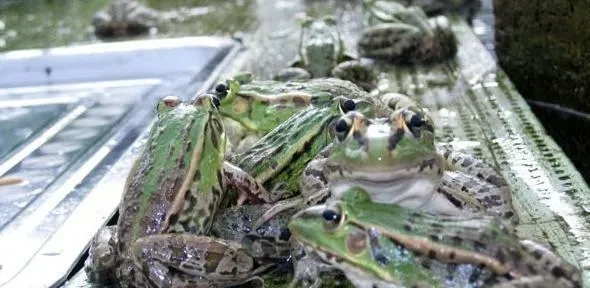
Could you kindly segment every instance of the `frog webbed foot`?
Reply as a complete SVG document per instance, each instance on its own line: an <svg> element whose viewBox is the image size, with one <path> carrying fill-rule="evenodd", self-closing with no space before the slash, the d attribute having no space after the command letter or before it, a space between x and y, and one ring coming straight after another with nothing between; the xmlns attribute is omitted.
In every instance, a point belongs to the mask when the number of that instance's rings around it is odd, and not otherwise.
<svg viewBox="0 0 590 288"><path fill-rule="evenodd" d="M89 281L95 283L107 283L111 282L115 279L114 275L114 271L117 258L116 248L117 240L116 236L117 234L117 226L108 226L99 230L98 232L92 240L89 249L89 254L84 264L84 270Z"/></svg>
<svg viewBox="0 0 590 288"><path fill-rule="evenodd" d="M370 63L365 62L358 60L351 60L340 63L332 69L331 73L333 77L336 77L344 80L348 80L356 84L365 90L370 91L376 88L377 78L377 74Z"/></svg>
<svg viewBox="0 0 590 288"><path fill-rule="evenodd" d="M289 288L303 287L306 288L317 288L322 287L322 281L320 275L322 273L336 270L336 268L331 265L325 263L318 258L307 255L302 258L296 261L295 266L295 270L294 274L293 279L289 285Z"/></svg>
<svg viewBox="0 0 590 288"><path fill-rule="evenodd" d="M290 67L280 71L278 74L273 77L273 80L278 81L308 80L312 78L312 75L306 70L302 68L296 67Z"/></svg>
<svg viewBox="0 0 590 288"><path fill-rule="evenodd" d="M137 239L132 248L133 261L141 268L144 275L155 287L214 287L218 285L224 287L238 285L258 279L258 275L266 272L275 264L260 264L240 245L234 242L203 236L198 236L187 234L159 234Z"/></svg>

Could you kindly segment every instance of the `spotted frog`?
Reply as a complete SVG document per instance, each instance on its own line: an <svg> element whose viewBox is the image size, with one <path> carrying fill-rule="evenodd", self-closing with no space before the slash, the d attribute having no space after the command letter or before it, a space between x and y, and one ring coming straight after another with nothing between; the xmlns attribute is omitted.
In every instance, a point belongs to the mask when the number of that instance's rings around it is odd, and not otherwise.
<svg viewBox="0 0 590 288"><path fill-rule="evenodd" d="M361 187L369 193L371 200L381 203L395 204L436 214L457 216L483 213L499 217L516 223L517 218L513 211L510 191L502 176L495 168L484 161L462 153L450 150L437 151L434 144L434 127L431 119L421 109L412 106L395 110L389 118L379 118L369 119L357 111L350 111L334 124L335 141L307 165L300 179L301 196L280 202L267 212L257 224L263 223L278 212L295 207L304 207L330 199L339 199L345 191L352 187Z"/></svg>
<svg viewBox="0 0 590 288"><path fill-rule="evenodd" d="M325 107L332 104L334 98L343 95L350 99L361 99L369 101L370 95L351 82L335 78L313 79L309 81L297 81L287 82L255 80L250 73L244 72L215 86L213 93L221 100L219 110L222 115L238 122L251 131L267 133L274 129L295 114L311 106L318 107Z"/></svg>
<svg viewBox="0 0 590 288"><path fill-rule="evenodd" d="M157 106L158 118L153 126L144 150L129 173L120 207L117 225L101 231L93 241L85 269L90 279L99 282L118 281L123 287L176 287L190 285L222 287L240 284L254 279L270 266L260 262L238 243L207 236L218 209L228 202L227 192L230 185L240 192L237 201L239 205L248 199L254 202L273 202L261 195L248 194L259 190L250 176L224 160L225 134L221 116L218 112L219 100L213 95L205 94L197 97L193 103L182 103L178 97L164 97Z"/></svg>
<svg viewBox="0 0 590 288"><path fill-rule="evenodd" d="M368 91L372 90L376 85L376 73L368 62L359 60L353 55L345 50L345 46L339 32L336 21L332 16L327 16L322 18L314 19L307 17L301 22L301 30L298 54L298 58L291 64L291 68L288 68L280 72L274 79L282 81L298 79L306 79L328 77L335 77L346 80L349 80Z"/></svg>
<svg viewBox="0 0 590 288"><path fill-rule="evenodd" d="M340 200L329 204L314 206L300 212L293 216L288 226L295 241L301 245L307 254L297 265L294 282L312 283L316 288L321 280L313 278L315 269L337 269L343 271L350 281L360 288L389 287L582 287L580 271L548 249L530 240L519 240L508 227L494 217L484 216L456 217L431 215L393 204L374 203L370 199L368 193L359 188L352 188L344 192ZM310 261L321 264L310 265Z"/></svg>
<svg viewBox="0 0 590 288"><path fill-rule="evenodd" d="M364 2L365 16L365 28L358 42L359 51L362 56L384 60L396 64L416 64L440 62L454 57L457 51L457 41L451 29L449 20L444 16L439 16L429 19L421 8L415 6L407 7L392 1L370 0Z"/></svg>

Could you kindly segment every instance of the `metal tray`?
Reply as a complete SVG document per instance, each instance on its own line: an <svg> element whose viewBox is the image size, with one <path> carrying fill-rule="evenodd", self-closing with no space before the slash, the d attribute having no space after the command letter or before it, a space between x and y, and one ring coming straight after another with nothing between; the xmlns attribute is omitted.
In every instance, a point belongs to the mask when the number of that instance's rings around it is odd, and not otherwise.
<svg viewBox="0 0 590 288"><path fill-rule="evenodd" d="M176 95L186 100L210 87L220 72L236 53L240 45L233 40L207 37L189 37L185 38L118 42L36 50L12 51L0 55L0 178L7 177L23 180L17 184L0 186L0 286L5 287L47 287L60 285L78 262L93 235L114 214L122 192L125 178L155 116L155 105L161 96Z"/></svg>

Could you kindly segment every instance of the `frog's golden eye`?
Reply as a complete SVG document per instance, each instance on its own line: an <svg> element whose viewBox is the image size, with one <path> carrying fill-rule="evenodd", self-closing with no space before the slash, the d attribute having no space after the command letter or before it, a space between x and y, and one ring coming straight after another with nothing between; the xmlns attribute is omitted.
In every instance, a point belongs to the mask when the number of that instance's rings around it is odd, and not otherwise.
<svg viewBox="0 0 590 288"><path fill-rule="evenodd" d="M322 213L322 217L324 218L324 227L328 230L333 230L339 227L342 222L343 218L343 214L342 216L339 206L334 206L324 210Z"/></svg>

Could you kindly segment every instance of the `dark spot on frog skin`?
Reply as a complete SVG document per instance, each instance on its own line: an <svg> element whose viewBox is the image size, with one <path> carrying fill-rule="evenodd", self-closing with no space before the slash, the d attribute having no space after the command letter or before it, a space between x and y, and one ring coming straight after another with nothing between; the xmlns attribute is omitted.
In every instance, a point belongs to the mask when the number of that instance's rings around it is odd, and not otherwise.
<svg viewBox="0 0 590 288"><path fill-rule="evenodd" d="M411 232L412 230L412 226L409 224L405 224L403 227L405 231Z"/></svg>
<svg viewBox="0 0 590 288"><path fill-rule="evenodd" d="M473 161L471 159L465 158L461 164L462 167L468 167L472 165L473 163Z"/></svg>
<svg viewBox="0 0 590 288"><path fill-rule="evenodd" d="M428 258L432 259L436 259L437 255L435 251L433 250L429 250L427 255L428 257Z"/></svg>
<svg viewBox="0 0 590 288"><path fill-rule="evenodd" d="M543 251L542 251L538 249L537 249L532 252L532 253L534 257L536 260L540 260L543 256Z"/></svg>
<svg viewBox="0 0 590 288"><path fill-rule="evenodd" d="M550 270L554 277L558 278L563 277L565 276L565 272L561 267L557 266Z"/></svg>
<svg viewBox="0 0 590 288"><path fill-rule="evenodd" d="M436 159L432 158L431 159L423 160L422 163L419 168L419 172L423 172L423 170L427 167L429 167L431 170L432 168L436 162Z"/></svg>
<svg viewBox="0 0 590 288"><path fill-rule="evenodd" d="M199 170L195 171L195 176L194 174L193 181L195 182L199 181L201 177L201 174Z"/></svg>
<svg viewBox="0 0 590 288"><path fill-rule="evenodd" d="M503 216L505 218L503 219L507 219L510 218L514 216L514 212L510 211L506 211Z"/></svg>
<svg viewBox="0 0 590 288"><path fill-rule="evenodd" d="M272 168L272 169L276 169L278 166L278 162L274 160L270 162L270 164Z"/></svg>
<svg viewBox="0 0 590 288"><path fill-rule="evenodd" d="M395 150L396 147L399 142L403 139L405 132L403 128L398 128L394 134L389 137L389 144L388 148L390 152L391 151Z"/></svg>
<svg viewBox="0 0 590 288"><path fill-rule="evenodd" d="M369 238L370 242L371 254L372 254L374 259L379 263L384 266L388 265L390 261L385 254L378 240L379 233L376 229L372 228L369 231Z"/></svg>
<svg viewBox="0 0 590 288"><path fill-rule="evenodd" d="M457 236L453 236L450 238L453 242L453 245L457 246L462 244L462 240L463 241L461 237Z"/></svg>

